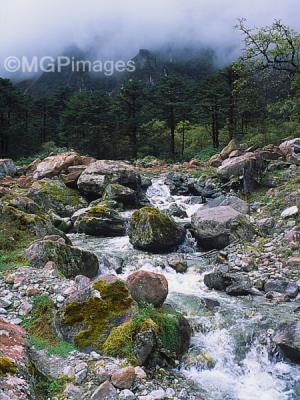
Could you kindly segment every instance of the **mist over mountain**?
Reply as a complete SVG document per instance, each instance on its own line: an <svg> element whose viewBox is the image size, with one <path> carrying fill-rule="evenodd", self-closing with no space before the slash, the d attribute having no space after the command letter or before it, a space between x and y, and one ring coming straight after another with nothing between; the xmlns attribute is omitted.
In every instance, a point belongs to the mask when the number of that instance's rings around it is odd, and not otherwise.
<svg viewBox="0 0 300 400"><path fill-rule="evenodd" d="M147 49L153 52L164 50L170 44L178 49L187 49L197 51L201 49L213 49L215 53L215 63L225 65L239 54L240 46L240 35L233 29L238 17L246 17L251 25L266 25L276 18L280 18L293 27L298 27L300 17L296 11L298 3L296 0L278 1L265 1L253 0L250 8L247 2L235 0L213 0L208 2L203 0L175 0L145 1L131 0L124 1L114 0L107 2L100 0L79 0L75 2L70 0L46 0L42 2L35 0L2 0L0 6L0 61L9 56L56 56L62 54L72 45L86 52L91 50L95 57L105 59L128 59L134 57L140 49ZM1 76L8 76L1 61L0 70ZM9 77L14 79L23 77L15 75Z"/></svg>

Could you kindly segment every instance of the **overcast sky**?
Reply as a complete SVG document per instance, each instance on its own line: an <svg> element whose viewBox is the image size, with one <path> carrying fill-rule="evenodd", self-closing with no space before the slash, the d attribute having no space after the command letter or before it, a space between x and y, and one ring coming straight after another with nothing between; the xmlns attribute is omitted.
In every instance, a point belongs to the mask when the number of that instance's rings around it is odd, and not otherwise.
<svg viewBox="0 0 300 400"><path fill-rule="evenodd" d="M64 49L72 44L85 48L94 45L99 55L123 57L133 57L140 47L154 49L168 42L173 42L198 46L212 46L218 49L239 48L240 36L233 28L238 17L246 17L250 25L262 26L270 23L275 19L280 19L300 31L300 9L299 0L136 0L0 0L0 61L9 55L19 56L23 55L32 56L57 55L62 54Z"/></svg>

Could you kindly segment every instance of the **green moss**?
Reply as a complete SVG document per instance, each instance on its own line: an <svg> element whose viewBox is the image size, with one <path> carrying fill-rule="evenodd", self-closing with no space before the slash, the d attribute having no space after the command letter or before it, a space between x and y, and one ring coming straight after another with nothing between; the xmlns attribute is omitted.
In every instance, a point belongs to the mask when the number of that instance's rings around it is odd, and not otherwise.
<svg viewBox="0 0 300 400"><path fill-rule="evenodd" d="M26 249L31 242L36 239L36 236L30 231L26 225L19 224L15 222L3 219L2 219L0 223L0 272L3 271L9 270L15 267L29 265L20 255L21 252Z"/></svg>
<svg viewBox="0 0 300 400"><path fill-rule="evenodd" d="M117 316L127 311L132 306L132 301L128 294L128 289L122 281L104 282L102 279L93 284L94 289L100 292L101 298L93 297L83 303L75 302L68 303L63 311L62 322L67 325L77 326L81 325L85 327L78 333L74 336L74 342L77 347L82 348L91 346L100 350L111 328L110 318Z"/></svg>
<svg viewBox="0 0 300 400"><path fill-rule="evenodd" d="M56 308L54 303L48 295L44 294L35 297L33 303L33 308L27 317L23 321L23 327L25 328L31 339L32 344L38 349L46 349L49 356L55 354L64 357L75 348L72 345L61 340L58 337L53 326L54 316Z"/></svg>
<svg viewBox="0 0 300 400"><path fill-rule="evenodd" d="M154 251L174 246L182 240L183 232L181 228L177 225L175 221L166 214L152 207L144 207L139 210L135 211L130 219L130 223L128 232L129 237L137 248L152 250L153 249Z"/></svg>
<svg viewBox="0 0 300 400"><path fill-rule="evenodd" d="M155 333L164 352L175 354L178 341L179 329L178 321L182 314L168 307L156 309L150 304L142 303L136 305L136 313L133 318L121 325L112 329L103 346L103 350L109 355L114 357L125 358L134 365L137 362L134 354L132 345L135 335L141 332L150 330Z"/></svg>
<svg viewBox="0 0 300 400"><path fill-rule="evenodd" d="M17 368L14 363L10 358L6 357L0 357L0 376L6 375L9 374L15 374L17 370Z"/></svg>
<svg viewBox="0 0 300 400"><path fill-rule="evenodd" d="M122 358L127 358L130 362L134 364L136 362L135 357L133 353L132 343L132 339L135 329L132 320L131 320L119 326L112 329L108 337L103 345L103 349L105 353L113 357Z"/></svg>

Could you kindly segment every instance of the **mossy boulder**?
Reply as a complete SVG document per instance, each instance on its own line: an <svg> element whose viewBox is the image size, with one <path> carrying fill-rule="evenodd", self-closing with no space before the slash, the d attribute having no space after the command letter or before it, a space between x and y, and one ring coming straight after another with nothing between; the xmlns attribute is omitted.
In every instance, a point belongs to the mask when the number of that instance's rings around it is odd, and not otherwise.
<svg viewBox="0 0 300 400"><path fill-rule="evenodd" d="M21 210L10 205L2 204L0 206L0 216L2 221L8 223L14 224L14 225L39 237L51 234L60 235L64 235L59 229L55 228L50 220L44 215L39 215L27 213Z"/></svg>
<svg viewBox="0 0 300 400"><path fill-rule="evenodd" d="M41 180L33 182L32 186L28 192L28 197L35 201L42 209L46 211L50 209L59 215L63 217L67 217L72 215L76 211L82 208L87 206L87 202L81 197L77 191L68 187L61 181L56 179L57 180L46 179L46 178Z"/></svg>
<svg viewBox="0 0 300 400"><path fill-rule="evenodd" d="M187 350L189 346L191 334L191 329L187 320L179 313L169 307L155 309L149 304L143 303L135 307L135 314L130 320L112 329L103 346L105 353L114 357L126 358L133 364L151 367L161 366L163 367L174 366L174 362L182 357Z"/></svg>
<svg viewBox="0 0 300 400"><path fill-rule="evenodd" d="M77 275L83 275L91 278L97 276L99 265L98 260L95 254L60 242L61 241L45 240L37 240L30 245L23 253L23 257L30 262L31 266L35 268L43 268L48 261L53 261L57 269L67 278L75 277Z"/></svg>
<svg viewBox="0 0 300 400"><path fill-rule="evenodd" d="M120 358L125 358L133 364L149 366L162 365L160 366L174 365L174 361L182 356L189 346L191 331L188 321L179 313L170 307L155 308L150 304L142 303L138 304L131 299L128 289L125 283L113 275L104 275L90 286L70 297L64 305L58 310L55 320L55 327L61 338L73 344L80 349L86 351L94 350L102 354Z"/></svg>
<svg viewBox="0 0 300 400"><path fill-rule="evenodd" d="M73 214L72 219L74 223L74 229L76 232L83 233L94 236L120 236L125 234L125 221L115 210L110 207L104 202L92 207L86 208L79 211Z"/></svg>
<svg viewBox="0 0 300 400"><path fill-rule="evenodd" d="M132 301L125 283L113 275L105 275L95 282L89 287L78 293L67 301L59 311L56 320L56 327L61 336L66 340L74 344L80 349L102 351L104 343L110 333L112 328L120 325L130 318Z"/></svg>
<svg viewBox="0 0 300 400"><path fill-rule="evenodd" d="M180 244L184 240L185 232L183 228L176 224L174 220L166 214L154 208L148 207L144 207L139 210L135 211L129 221L129 225L128 234L131 242L135 248L152 252L163 252L174 248Z"/></svg>
<svg viewBox="0 0 300 400"><path fill-rule="evenodd" d="M138 202L138 198L137 194L134 190L119 184L108 184L110 185L106 186L103 198L105 200L114 200L126 206L136 206Z"/></svg>
<svg viewBox="0 0 300 400"><path fill-rule="evenodd" d="M12 192L11 194L7 194L7 195L1 198L1 204L11 206L25 213L32 214L41 214L42 212L41 208L36 202L24 195L19 195L16 193Z"/></svg>

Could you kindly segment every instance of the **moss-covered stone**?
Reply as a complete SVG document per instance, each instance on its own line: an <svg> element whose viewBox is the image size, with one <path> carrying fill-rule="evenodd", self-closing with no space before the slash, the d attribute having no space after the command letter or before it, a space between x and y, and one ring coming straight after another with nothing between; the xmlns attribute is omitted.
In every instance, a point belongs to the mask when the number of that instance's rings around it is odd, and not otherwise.
<svg viewBox="0 0 300 400"><path fill-rule="evenodd" d="M166 214L154 208L149 207L145 207L134 212L129 222L129 226L128 233L130 240L134 247L143 250L157 252L166 251L175 247L183 241L185 234L184 229L177 225L175 221Z"/></svg>
<svg viewBox="0 0 300 400"><path fill-rule="evenodd" d="M105 204L108 202L103 202L91 207L86 209L82 212L75 213L72 218L74 221L74 227L77 232L84 233L95 236L122 236L125 232L125 220L113 209Z"/></svg>
<svg viewBox="0 0 300 400"><path fill-rule="evenodd" d="M99 264L96 255L90 252L55 241L47 240L39 240L34 242L24 251L23 256L25 259L29 261L34 268L43 268L48 261L53 261L57 269L67 278L75 277L77 275L84 275L91 278L95 277L98 272Z"/></svg>
<svg viewBox="0 0 300 400"><path fill-rule="evenodd" d="M28 197L35 201L42 209L47 210L51 209L61 216L68 216L72 215L75 211L87 206L86 201L81 197L77 191L66 186L62 181L56 180L46 179L42 179L42 180L34 182L31 188L28 193Z"/></svg>
<svg viewBox="0 0 300 400"><path fill-rule="evenodd" d="M17 370L17 368L14 362L10 358L6 357L0 357L0 376L3 376L9 374L15 374Z"/></svg>
<svg viewBox="0 0 300 400"><path fill-rule="evenodd" d="M106 276L94 283L92 287L84 291L75 299L65 304L58 314L58 325L61 333L66 339L72 341L79 349L91 348L100 351L112 328L119 325L127 319L132 304L132 300L129 296L125 283L113 276Z"/></svg>

